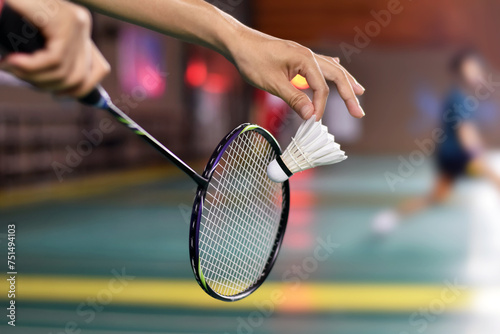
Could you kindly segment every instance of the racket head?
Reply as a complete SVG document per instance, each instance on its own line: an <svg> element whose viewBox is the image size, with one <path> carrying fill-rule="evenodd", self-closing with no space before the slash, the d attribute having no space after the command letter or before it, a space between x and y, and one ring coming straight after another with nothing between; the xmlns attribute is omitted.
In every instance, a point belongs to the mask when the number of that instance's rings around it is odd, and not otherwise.
<svg viewBox="0 0 500 334"><path fill-rule="evenodd" d="M286 228L289 210L290 193L288 180L281 184L272 182L267 175L267 166L281 151L279 144L269 132L260 126L249 124L242 124L224 137L215 150L204 170L203 177L209 181L207 186L199 186L195 197L190 225L189 248L192 268L197 281L203 290L212 297L225 301L237 301L251 294L265 281L275 262L281 246Z"/></svg>

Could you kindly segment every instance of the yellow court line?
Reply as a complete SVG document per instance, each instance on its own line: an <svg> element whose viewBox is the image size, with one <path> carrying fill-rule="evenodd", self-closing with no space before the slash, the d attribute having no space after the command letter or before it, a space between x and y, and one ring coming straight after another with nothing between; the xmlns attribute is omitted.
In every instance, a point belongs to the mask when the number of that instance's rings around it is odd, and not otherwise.
<svg viewBox="0 0 500 334"><path fill-rule="evenodd" d="M180 171L176 168L172 166L163 166L161 167L153 167L137 170L108 173L76 180L70 180L59 183L54 183L10 190L4 190L0 191L0 208L8 208L16 206L31 204L51 200L66 200L76 198L88 197L112 191L120 188L154 181L160 179L179 175Z"/></svg>
<svg viewBox="0 0 500 334"><path fill-rule="evenodd" d="M275 282L267 282L255 293L249 297L238 302L228 303L215 300L205 294L194 280L165 280L132 278L121 281L114 278L95 278L51 276L18 275L16 283L16 300L20 301L82 303L92 300L105 304L147 306L178 307L221 310L225 309L240 310L270 309L289 312L317 312L340 311L367 312L412 312L421 309L438 308L447 311L461 311L467 309L472 299L473 291L452 291L449 287L436 285L388 285L356 284L304 283L295 284ZM7 280L0 283L1 291L8 291ZM2 293L0 298L7 298L6 294Z"/></svg>

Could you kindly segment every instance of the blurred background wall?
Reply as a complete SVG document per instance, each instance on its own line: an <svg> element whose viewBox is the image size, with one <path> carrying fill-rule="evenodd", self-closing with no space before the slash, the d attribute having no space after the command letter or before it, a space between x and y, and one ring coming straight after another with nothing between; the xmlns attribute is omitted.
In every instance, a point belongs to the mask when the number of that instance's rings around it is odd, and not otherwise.
<svg viewBox="0 0 500 334"><path fill-rule="evenodd" d="M500 62L500 48L495 35L500 29L496 14L500 12L500 2L493 0L468 1L464 0L403 0L372 0L248 1L214 1L219 7L255 28L278 37L297 41L321 53L340 57L342 64L368 89L361 101L368 116L360 122L344 116L345 110L333 92L325 119L339 136L339 140L351 154L392 154L413 150L415 138L425 138L437 124L443 97L449 87L447 64L451 54L464 46L475 46L489 62L492 76ZM103 83L118 105L122 106L135 119L182 158L204 162L219 139L234 126L247 121L262 123L262 112L285 107L270 97L263 98L241 79L232 65L216 53L109 18L95 14L95 40L112 66L113 72ZM34 183L55 182L105 170L113 170L162 163L162 157L119 126L114 126L111 132L98 134L101 120L108 117L102 112L91 110L71 101L58 99L22 87L2 74L0 81L0 187L5 188ZM496 91L485 119L485 132L495 144L500 144L496 130L500 121L495 111L499 100ZM275 131L283 144L287 144L289 136ZM97 141L98 145L87 146L90 137ZM80 158L73 156L80 149ZM286 116L296 123L296 117Z"/></svg>

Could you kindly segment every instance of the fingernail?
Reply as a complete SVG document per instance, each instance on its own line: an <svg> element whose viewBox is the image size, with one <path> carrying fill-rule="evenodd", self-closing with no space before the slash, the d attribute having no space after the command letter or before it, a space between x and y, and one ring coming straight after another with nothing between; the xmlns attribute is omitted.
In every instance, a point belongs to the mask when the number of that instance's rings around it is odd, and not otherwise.
<svg viewBox="0 0 500 334"><path fill-rule="evenodd" d="M362 85L357 82L356 83L360 89L361 88L363 91L367 91L366 90Z"/></svg>
<svg viewBox="0 0 500 334"><path fill-rule="evenodd" d="M301 108L300 111L301 114L303 118L307 119L308 116L313 114L314 110L313 106L309 104L307 104Z"/></svg>
<svg viewBox="0 0 500 334"><path fill-rule="evenodd" d="M362 115L363 118L365 115L366 115L360 103L358 98L356 98L357 103L360 111Z"/></svg>
<svg viewBox="0 0 500 334"><path fill-rule="evenodd" d="M365 116L365 113L359 102L360 101L356 98L354 99L350 99L347 101L347 105L352 114L356 117L361 118ZM354 112L357 108L358 112Z"/></svg>

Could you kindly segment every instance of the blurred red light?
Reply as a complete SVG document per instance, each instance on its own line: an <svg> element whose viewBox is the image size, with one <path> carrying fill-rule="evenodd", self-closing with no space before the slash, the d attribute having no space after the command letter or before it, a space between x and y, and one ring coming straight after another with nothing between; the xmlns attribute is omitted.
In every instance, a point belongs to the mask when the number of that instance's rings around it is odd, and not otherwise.
<svg viewBox="0 0 500 334"><path fill-rule="evenodd" d="M166 81L164 77L155 69L150 66L142 66L138 69L137 78L141 85L146 91L148 97L153 98L157 98L163 95L165 91L166 87Z"/></svg>
<svg viewBox="0 0 500 334"><path fill-rule="evenodd" d="M207 68L206 63L202 60L193 60L188 63L185 75L185 79L186 83L193 87L199 87L203 85L207 79Z"/></svg>
<svg viewBox="0 0 500 334"><path fill-rule="evenodd" d="M306 79L302 76L298 74L292 79L291 83L297 88L300 89L308 89L309 87L309 85Z"/></svg>

